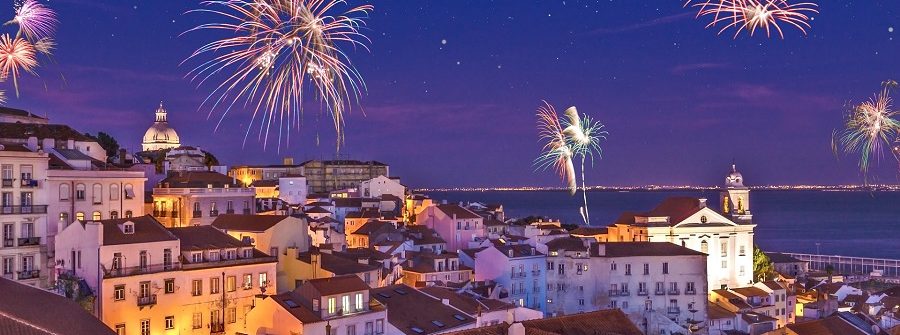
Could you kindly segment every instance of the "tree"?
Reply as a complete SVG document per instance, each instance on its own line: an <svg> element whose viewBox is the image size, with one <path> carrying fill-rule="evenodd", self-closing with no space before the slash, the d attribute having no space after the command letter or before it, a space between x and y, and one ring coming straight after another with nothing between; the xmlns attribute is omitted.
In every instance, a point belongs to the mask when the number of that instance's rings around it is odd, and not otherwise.
<svg viewBox="0 0 900 335"><path fill-rule="evenodd" d="M94 136L89 133L85 133L85 136L95 140L105 151L107 158L114 157L117 155L120 148L120 146L115 138L108 134L104 132L98 132L97 136Z"/></svg>
<svg viewBox="0 0 900 335"><path fill-rule="evenodd" d="M220 164L218 160L212 153L205 151L203 151L204 155L204 164L208 167L216 166Z"/></svg>
<svg viewBox="0 0 900 335"><path fill-rule="evenodd" d="M759 281L773 280L776 276L776 272L773 264L769 258L758 246L754 245L753 261L754 265L754 280Z"/></svg>

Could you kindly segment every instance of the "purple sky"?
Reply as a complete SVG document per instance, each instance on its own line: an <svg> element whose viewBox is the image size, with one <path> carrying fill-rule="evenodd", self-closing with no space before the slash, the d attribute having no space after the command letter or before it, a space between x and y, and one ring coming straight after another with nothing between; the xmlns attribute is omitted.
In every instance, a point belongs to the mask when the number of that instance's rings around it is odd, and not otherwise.
<svg viewBox="0 0 900 335"><path fill-rule="evenodd" d="M749 184L861 183L854 156L836 160L829 147L832 130L840 125L844 105L871 97L885 79L900 77L898 36L888 28L900 26L900 1L822 1L807 38L788 27L785 39L727 35L704 29L706 19L694 20L693 9L680 7L683 1L471 1L377 1L365 33L372 38L371 51L348 50L369 89L348 119L344 153L355 159L375 159L391 164L392 172L412 187L562 185L552 172L534 171L533 160L539 154L534 113L544 98L561 110L571 105L605 123L610 134L601 159L588 172L588 184L617 185L670 184L720 184L734 158ZM70 124L83 132L110 132L128 149L136 149L161 99L183 143L208 149L228 165L278 163L284 155L297 160L334 157L334 135L327 115L317 124L315 104L309 104L302 128L280 152L272 142L264 149L254 130L245 146L243 142L249 116L246 110L228 114L218 132L213 131L220 114L197 109L211 88L198 88L183 77L191 68L179 65L193 50L216 36L208 33L179 35L210 17L183 13L200 5L193 1L123 1L57 0L48 3L59 12L61 22L54 64L41 66L38 77L23 77L20 98L15 98L10 83L3 83L11 99L6 105L48 115L53 122ZM884 183L897 183L897 163L890 157L871 171L871 178ZM12 16L11 7L0 14Z"/></svg>

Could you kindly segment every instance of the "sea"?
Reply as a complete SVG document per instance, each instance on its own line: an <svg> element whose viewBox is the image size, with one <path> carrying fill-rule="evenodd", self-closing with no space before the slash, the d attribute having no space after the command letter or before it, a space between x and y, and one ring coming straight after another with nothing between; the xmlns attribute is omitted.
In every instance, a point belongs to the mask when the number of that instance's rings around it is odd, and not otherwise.
<svg viewBox="0 0 900 335"><path fill-rule="evenodd" d="M751 209L756 226L754 242L765 251L776 251L845 256L900 259L900 191L831 191L809 190L752 190L750 196ZM451 203L472 201L503 204L507 218L523 217L533 215L558 219L565 223L582 223L578 209L582 203L581 193L571 196L565 191L436 191L425 193L437 200L446 200ZM709 204L718 203L718 191L587 191L592 226L608 226L624 211L648 211L669 196L690 196L710 199Z"/></svg>

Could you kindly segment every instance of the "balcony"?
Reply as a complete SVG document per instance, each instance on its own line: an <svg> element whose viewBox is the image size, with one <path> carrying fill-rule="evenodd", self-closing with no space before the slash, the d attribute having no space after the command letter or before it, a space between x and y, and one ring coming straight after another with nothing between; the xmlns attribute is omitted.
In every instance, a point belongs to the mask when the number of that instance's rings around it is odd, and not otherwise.
<svg viewBox="0 0 900 335"><path fill-rule="evenodd" d="M225 333L225 327L224 323L212 323L208 326L210 326L210 334L213 335L224 335Z"/></svg>
<svg viewBox="0 0 900 335"><path fill-rule="evenodd" d="M661 290L656 290L655 292L655 296L656 295L660 296L665 295L665 291Z"/></svg>
<svg viewBox="0 0 900 335"><path fill-rule="evenodd" d="M155 294L150 294L152 295L143 296L139 296L137 299L137 306L139 307L143 307L155 305L157 302L157 295Z"/></svg>
<svg viewBox="0 0 900 335"><path fill-rule="evenodd" d="M514 272L512 273L511 274L511 278L516 279L520 278L524 278L526 277L526 273L524 272Z"/></svg>
<svg viewBox="0 0 900 335"><path fill-rule="evenodd" d="M677 288L670 288L668 291L668 295L678 295L680 294L680 290Z"/></svg>
<svg viewBox="0 0 900 335"><path fill-rule="evenodd" d="M22 179L20 184L22 188L35 188L39 186L39 184L37 180L27 179Z"/></svg>
<svg viewBox="0 0 900 335"><path fill-rule="evenodd" d="M201 218L202 216L202 212L200 211L193 211L192 217L195 218Z"/></svg>
<svg viewBox="0 0 900 335"><path fill-rule="evenodd" d="M649 292L645 290L644 291L640 291L640 289L637 293L638 296L648 296L649 294Z"/></svg>
<svg viewBox="0 0 900 335"><path fill-rule="evenodd" d="M177 211L172 211L171 213L171 217L174 218L179 218L179 212Z"/></svg>
<svg viewBox="0 0 900 335"><path fill-rule="evenodd" d="M688 290L686 290L685 293L687 295L695 295L696 293L696 291L692 289Z"/></svg>
<svg viewBox="0 0 900 335"><path fill-rule="evenodd" d="M25 280L39 278L40 276L40 270L25 270L23 271L19 271L18 273L18 277L16 277L20 280Z"/></svg>
<svg viewBox="0 0 900 335"><path fill-rule="evenodd" d="M625 297L630 296L630 291L626 290L621 290L623 291L619 291L619 296L621 296Z"/></svg>
<svg viewBox="0 0 900 335"><path fill-rule="evenodd" d="M168 212L166 211L162 211L156 210L154 211L153 212L153 216L156 217L166 217L168 216Z"/></svg>
<svg viewBox="0 0 900 335"><path fill-rule="evenodd" d="M608 295L608 296L613 297L618 296L619 292L618 290L609 290Z"/></svg>
<svg viewBox="0 0 900 335"><path fill-rule="evenodd" d="M27 237L23 238L18 238L18 246L35 246L40 244L40 237Z"/></svg>
<svg viewBox="0 0 900 335"><path fill-rule="evenodd" d="M667 308L667 313L670 314L680 314L680 307L675 306L673 307L671 306Z"/></svg>
<svg viewBox="0 0 900 335"><path fill-rule="evenodd" d="M226 212L226 214L233 214L235 213L234 209L227 209Z"/></svg>
<svg viewBox="0 0 900 335"><path fill-rule="evenodd" d="M219 215L219 211L217 210L210 210L209 215L211 217L217 217Z"/></svg>
<svg viewBox="0 0 900 335"><path fill-rule="evenodd" d="M532 276L540 276L541 272L540 270L533 270L532 272Z"/></svg>
<svg viewBox="0 0 900 335"><path fill-rule="evenodd" d="M9 179L5 178L3 179L2 180L2 187L5 188L13 187L13 179Z"/></svg>
<svg viewBox="0 0 900 335"><path fill-rule="evenodd" d="M0 215L28 214L47 214L47 205L24 205L22 206L4 206L0 207Z"/></svg>
<svg viewBox="0 0 900 335"><path fill-rule="evenodd" d="M251 210L248 208L244 208L243 210L243 214L245 215L249 215L251 214Z"/></svg>
<svg viewBox="0 0 900 335"><path fill-rule="evenodd" d="M149 274L176 270L181 268L181 263L173 263L171 264L155 264L142 267L141 266L127 267L108 269L103 265L101 265L104 274L103 275L104 278L110 278L132 276L136 275Z"/></svg>
<svg viewBox="0 0 900 335"><path fill-rule="evenodd" d="M14 239L4 239L3 242L3 246L6 247L14 247L15 243Z"/></svg>

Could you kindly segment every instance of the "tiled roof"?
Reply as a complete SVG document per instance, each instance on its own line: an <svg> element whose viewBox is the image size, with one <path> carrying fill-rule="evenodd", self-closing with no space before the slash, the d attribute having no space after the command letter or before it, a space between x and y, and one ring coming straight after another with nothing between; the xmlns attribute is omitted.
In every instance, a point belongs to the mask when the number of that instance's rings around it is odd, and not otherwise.
<svg viewBox="0 0 900 335"><path fill-rule="evenodd" d="M443 304L441 300L434 298L406 285L401 284L372 289L372 297L388 307L388 321L396 328L405 334L414 335L429 334L443 332L459 327L473 324L476 320L462 312ZM420 332L413 329L422 330Z"/></svg>
<svg viewBox="0 0 900 335"><path fill-rule="evenodd" d="M51 138L59 140L64 140L73 139L77 141L92 141L94 140L66 125L50 124L26 124L18 123L0 123L0 138L15 139L26 139L33 136L39 139Z"/></svg>
<svg viewBox="0 0 900 335"><path fill-rule="evenodd" d="M532 320L522 322L526 330L526 334L583 335L643 335L639 328L619 309L608 309L591 312L581 313L558 317ZM538 330L542 332L528 332L531 330Z"/></svg>
<svg viewBox="0 0 900 335"><path fill-rule="evenodd" d="M334 198L332 200L335 207L343 207L358 208L362 207L362 198Z"/></svg>
<svg viewBox="0 0 900 335"><path fill-rule="evenodd" d="M773 252L766 252L765 255L769 257L770 261L774 263L790 263L803 262L789 255L781 253Z"/></svg>
<svg viewBox="0 0 900 335"><path fill-rule="evenodd" d="M398 232L398 231L391 222L379 221L368 221L363 225L356 230L353 234L360 235L365 235L370 236L375 233L385 233Z"/></svg>
<svg viewBox="0 0 900 335"><path fill-rule="evenodd" d="M454 290L435 286L421 288L420 291L438 299L448 299L450 305L464 312L469 315L475 315L481 312L488 312L498 310L506 310L516 308L516 305L504 302L494 299L477 299L469 295L458 293Z"/></svg>
<svg viewBox="0 0 900 335"><path fill-rule="evenodd" d="M849 322L838 315L833 315L823 319L786 325L786 327L798 335L865 335L870 334L866 331L863 331L854 326Z"/></svg>
<svg viewBox="0 0 900 335"><path fill-rule="evenodd" d="M591 255L594 257L624 257L647 256L680 256L707 255L698 251L667 242L613 242L611 243L594 243L591 247ZM601 245L605 246L605 253L600 256L599 251Z"/></svg>
<svg viewBox="0 0 900 335"><path fill-rule="evenodd" d="M682 221L691 215L702 209L699 199L692 197L669 197L652 210L649 212L645 213L645 216L654 217L666 216L670 217L670 223L674 224Z"/></svg>
<svg viewBox="0 0 900 335"><path fill-rule="evenodd" d="M320 314L313 311L307 299L293 290L276 295L268 296L303 324L313 323L322 321Z"/></svg>
<svg viewBox="0 0 900 335"><path fill-rule="evenodd" d="M571 251L587 251L589 247L585 245L582 239L574 237L563 237L561 238L557 238L546 243L546 245L549 251L558 251L562 250Z"/></svg>
<svg viewBox="0 0 900 335"><path fill-rule="evenodd" d="M253 182L252 181L251 187L275 187L279 186L279 181L277 180L258 180Z"/></svg>
<svg viewBox="0 0 900 335"><path fill-rule="evenodd" d="M350 275L339 275L334 277L313 279L307 281L302 285L310 285L322 296L326 296L350 292L361 291L369 291L369 286L357 276L352 274Z"/></svg>
<svg viewBox="0 0 900 335"><path fill-rule="evenodd" d="M713 303L709 303L707 309L707 319L711 320L731 318L735 318L736 314L726 309L721 307L717 304Z"/></svg>
<svg viewBox="0 0 900 335"><path fill-rule="evenodd" d="M749 324L761 323L766 322L774 322L778 320L773 317L758 313L754 312L745 312L741 314L741 318Z"/></svg>
<svg viewBox="0 0 900 335"><path fill-rule="evenodd" d="M494 247L502 253L509 258L510 252L512 250L512 254L511 258L530 257L541 256L545 255L529 245L505 245L499 246L495 245Z"/></svg>
<svg viewBox="0 0 900 335"><path fill-rule="evenodd" d="M157 187L172 188L206 188L210 184L218 188L224 187L224 185L229 185L229 187L238 187L233 178L216 172L208 171L182 171L163 179Z"/></svg>
<svg viewBox="0 0 900 335"><path fill-rule="evenodd" d="M419 252L413 251L406 251L405 257L407 261L403 263L403 270L421 273L431 273L438 272L434 265L436 260L457 259L459 257L457 253L445 251L438 254L427 249ZM464 266L457 262L458 270L468 270L471 268ZM455 270L449 270L449 264L442 271L457 271ZM413 266L409 266L408 262L411 262Z"/></svg>
<svg viewBox="0 0 900 335"><path fill-rule="evenodd" d="M324 214L331 214L331 212L324 208L319 206L317 206L304 210L305 213Z"/></svg>
<svg viewBox="0 0 900 335"><path fill-rule="evenodd" d="M255 215L233 214L224 214L219 216L213 221L212 225L219 229L249 232L263 232L271 228L288 217L287 215Z"/></svg>
<svg viewBox="0 0 900 335"><path fill-rule="evenodd" d="M0 107L0 114L4 114L8 115L17 116L30 117L35 118L46 119L46 118L29 112L25 110L15 108L7 107Z"/></svg>
<svg viewBox="0 0 900 335"><path fill-rule="evenodd" d="M731 290L740 295L746 297L766 297L770 294L760 288L749 286L751 287L746 287L732 288Z"/></svg>
<svg viewBox="0 0 900 335"><path fill-rule="evenodd" d="M251 247L251 244L246 243L218 230L211 226L191 226L189 227L183 227L169 228L167 229L181 241L181 251L216 249Z"/></svg>
<svg viewBox="0 0 900 335"><path fill-rule="evenodd" d="M448 216L452 217L455 215L457 219L479 219L482 217L467 209L456 204L440 204L436 207Z"/></svg>
<svg viewBox="0 0 900 335"><path fill-rule="evenodd" d="M346 214L345 218L370 218L368 219L377 218L381 218L381 212L376 208L367 208L361 211L353 211Z"/></svg>
<svg viewBox="0 0 900 335"><path fill-rule="evenodd" d="M70 299L30 286L18 283L9 279L0 278L0 291L3 295L0 299L0 334L43 335L77 335L84 334L111 335L116 333L86 311L82 306Z"/></svg>
<svg viewBox="0 0 900 335"><path fill-rule="evenodd" d="M103 245L114 245L168 241L178 240L176 236L172 234L160 223L156 219L149 215L145 215L140 217L112 219L98 221L103 225ZM119 227L126 222L134 222L134 232L130 234L125 234L122 228Z"/></svg>
<svg viewBox="0 0 900 335"><path fill-rule="evenodd" d="M579 227L569 232L573 235L590 236L599 235L603 235L608 233L608 228L604 227Z"/></svg>
<svg viewBox="0 0 900 335"><path fill-rule="evenodd" d="M765 286L772 290L785 290L787 289L786 284L779 282L769 280L771 281L766 281L762 282Z"/></svg>
<svg viewBox="0 0 900 335"><path fill-rule="evenodd" d="M311 264L312 260L312 255L317 252L320 256L321 268L337 275L347 275L373 271L379 269L379 266L368 264L362 264L356 259L345 258L338 255L325 252L321 252L317 250L310 251L298 254L298 259L306 263Z"/></svg>

